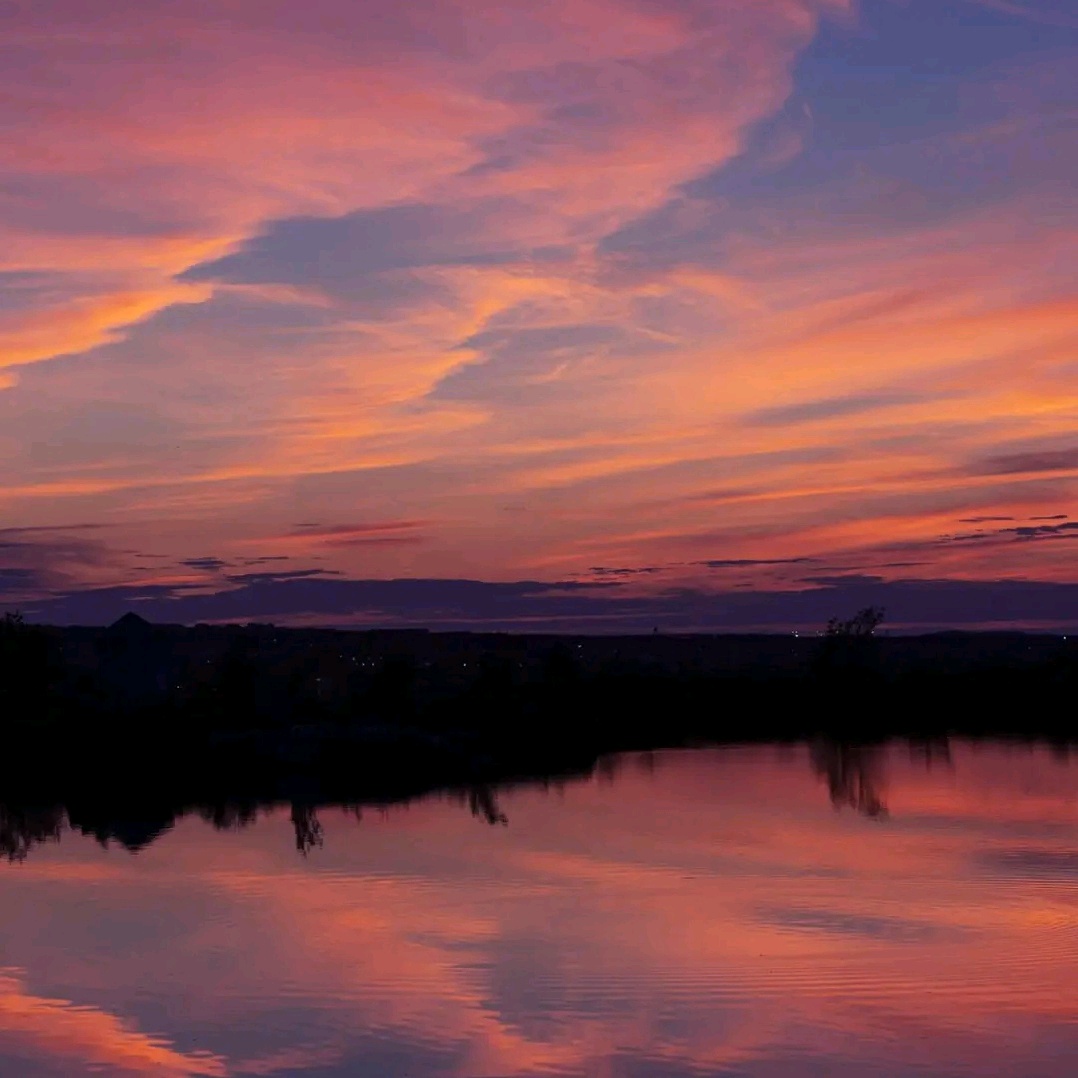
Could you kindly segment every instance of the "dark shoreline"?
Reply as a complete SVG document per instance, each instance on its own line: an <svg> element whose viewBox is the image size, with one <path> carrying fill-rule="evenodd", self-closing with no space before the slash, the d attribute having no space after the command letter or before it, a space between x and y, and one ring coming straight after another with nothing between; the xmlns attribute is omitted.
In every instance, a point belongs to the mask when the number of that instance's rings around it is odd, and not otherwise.
<svg viewBox="0 0 1078 1078"><path fill-rule="evenodd" d="M108 792L124 800L163 796L178 802L241 800L306 802L404 800L439 788L477 789L517 779L588 772L607 753L703 744L828 740L845 744L869 744L900 736L925 741L953 736L1040 739L1064 745L1078 739L1078 640L1019 634L949 634L905 638L841 633L815 638L720 636L590 638L396 632L351 633L256 626L202 627L152 626L135 617L107 629L44 629L7 621L0 632L0 716L5 750L0 766L0 799L39 805Z"/></svg>

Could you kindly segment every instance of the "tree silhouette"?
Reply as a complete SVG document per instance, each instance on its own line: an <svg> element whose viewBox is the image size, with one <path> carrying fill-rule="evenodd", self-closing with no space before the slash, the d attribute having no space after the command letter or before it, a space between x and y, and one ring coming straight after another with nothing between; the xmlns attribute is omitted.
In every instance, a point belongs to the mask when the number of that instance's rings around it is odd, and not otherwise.
<svg viewBox="0 0 1078 1078"><path fill-rule="evenodd" d="M881 607L875 607L870 606L862 609L855 614L853 618L843 620L833 617L829 620L826 630L826 636L833 637L861 639L873 636L876 630L885 619L885 609Z"/></svg>

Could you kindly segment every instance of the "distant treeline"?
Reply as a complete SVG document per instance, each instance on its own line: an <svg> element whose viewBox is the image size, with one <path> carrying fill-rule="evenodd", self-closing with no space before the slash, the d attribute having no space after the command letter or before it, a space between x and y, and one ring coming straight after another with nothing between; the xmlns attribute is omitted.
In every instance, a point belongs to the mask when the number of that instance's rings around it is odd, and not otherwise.
<svg viewBox="0 0 1078 1078"><path fill-rule="evenodd" d="M953 634L917 638L883 637L877 631L881 612L867 609L848 621L834 621L816 636L596 638L285 630L263 625L207 627L152 626L131 615L108 629L60 629L32 626L9 614L0 621L0 718L6 750L0 782L70 782L87 773L127 782L172 768L196 776L275 775L280 782L331 782L338 773L389 783L483 782L492 776L571 768L608 750L653 748L690 742L791 739L822 735L868 741L894 735L996 734L1045 736L1065 741L1078 734L1078 641L1048 636Z"/></svg>

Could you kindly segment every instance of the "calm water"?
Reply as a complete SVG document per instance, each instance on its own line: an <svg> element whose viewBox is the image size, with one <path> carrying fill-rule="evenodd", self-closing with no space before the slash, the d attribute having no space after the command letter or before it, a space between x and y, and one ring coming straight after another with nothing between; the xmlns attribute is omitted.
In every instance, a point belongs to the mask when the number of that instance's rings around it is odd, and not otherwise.
<svg viewBox="0 0 1078 1078"><path fill-rule="evenodd" d="M14 1078L46 1076L442 1076L584 1075L608 1078L918 1075L1071 1076L1078 1064L1078 767L1046 750L956 744L927 755L899 745L875 753L766 747L622 757L595 778L558 789L516 789L477 809L438 798L388 812L320 812L323 844L300 855L289 810L270 812L242 831L217 831L197 817L186 817L137 854L70 832L0 870L0 1074Z"/></svg>

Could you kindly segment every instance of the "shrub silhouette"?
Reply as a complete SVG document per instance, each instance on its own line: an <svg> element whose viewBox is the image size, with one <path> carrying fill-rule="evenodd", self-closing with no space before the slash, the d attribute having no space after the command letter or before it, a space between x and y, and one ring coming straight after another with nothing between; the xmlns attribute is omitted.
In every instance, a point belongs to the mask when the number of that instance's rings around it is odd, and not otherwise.
<svg viewBox="0 0 1078 1078"><path fill-rule="evenodd" d="M860 639L873 636L876 630L884 620L886 609L870 606L862 609L852 618L844 621L833 617L828 622L825 635L829 637L837 637L845 639Z"/></svg>
<svg viewBox="0 0 1078 1078"><path fill-rule="evenodd" d="M814 674L835 690L864 692L879 676L878 642L874 633L884 619L884 609L870 606L859 611L850 619L831 618L813 660ZM835 711L835 721L841 726L842 711Z"/></svg>

